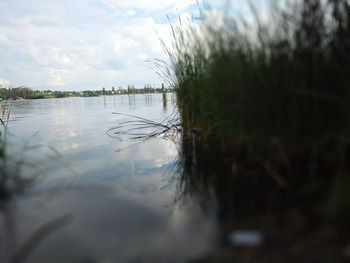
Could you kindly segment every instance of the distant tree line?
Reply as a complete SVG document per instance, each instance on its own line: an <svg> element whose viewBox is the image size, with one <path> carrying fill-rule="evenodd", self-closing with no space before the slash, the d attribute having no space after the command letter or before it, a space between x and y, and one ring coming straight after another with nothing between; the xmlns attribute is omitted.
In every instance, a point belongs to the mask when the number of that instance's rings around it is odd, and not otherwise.
<svg viewBox="0 0 350 263"><path fill-rule="evenodd" d="M128 85L127 90L120 87L116 90L112 86L112 90L106 90L104 87L102 90L92 91L89 90L80 92L72 91L56 91L46 90L42 91L36 90L23 86L24 87L6 88L0 88L0 99L6 100L11 99L15 100L22 99L38 99L53 98L76 97L89 97L105 95L128 94L158 93L173 91L169 88L165 88L163 84L161 88L155 88L150 85L145 85L144 89L138 89L133 86L135 85Z"/></svg>
<svg viewBox="0 0 350 263"><path fill-rule="evenodd" d="M46 93L41 92L39 91L35 91L27 87L18 87L14 88L1 88L0 91L0 98L5 99L36 99L45 98Z"/></svg>

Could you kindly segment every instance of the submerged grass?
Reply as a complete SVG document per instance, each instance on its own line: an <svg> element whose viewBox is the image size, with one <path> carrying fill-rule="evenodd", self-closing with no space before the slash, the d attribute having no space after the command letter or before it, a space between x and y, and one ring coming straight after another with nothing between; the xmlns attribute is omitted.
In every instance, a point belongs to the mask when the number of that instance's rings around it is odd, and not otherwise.
<svg viewBox="0 0 350 263"><path fill-rule="evenodd" d="M20 193L29 185L30 185L33 179L31 176L22 176L20 172L21 168L25 166L35 167L35 164L28 163L21 157L17 158L11 154L9 152L8 136L9 136L8 128L8 124L10 116L10 111L8 106L6 102L0 105L1 109L0 122L0 212L5 209L11 199L15 193ZM20 154L22 154L30 148L25 146Z"/></svg>
<svg viewBox="0 0 350 263"><path fill-rule="evenodd" d="M79 175L73 170L63 161L62 156L54 147L48 145L35 143L35 144L31 141L39 132L37 132L27 139L22 139L13 134L11 134L8 127L8 123L10 122L10 106L7 101L3 101L0 106L1 109L0 114L0 212L10 204L13 197L22 193L36 182L41 180L46 176L51 160L57 165L66 169L66 171L73 175L74 182ZM42 158L45 156L46 161L43 163Z"/></svg>
<svg viewBox="0 0 350 263"><path fill-rule="evenodd" d="M184 153L185 162L198 162L194 156L205 150L220 154L212 156L215 160L229 162L227 176L249 176L250 183L258 186L269 180L285 191L292 203L320 205L322 201L324 211L338 218L350 218L350 197L346 194L349 178L350 126L350 3L346 0L330 1L305 0L289 2L270 2L266 16L259 13L259 8L251 5L251 12L246 19L238 18L229 12L221 17L214 17L212 12L205 12L198 24L186 26L181 20L181 26L173 28L173 46L165 49L170 59L170 69L163 70L175 87L180 115L184 143L187 149ZM194 175L190 168L187 174Z"/></svg>

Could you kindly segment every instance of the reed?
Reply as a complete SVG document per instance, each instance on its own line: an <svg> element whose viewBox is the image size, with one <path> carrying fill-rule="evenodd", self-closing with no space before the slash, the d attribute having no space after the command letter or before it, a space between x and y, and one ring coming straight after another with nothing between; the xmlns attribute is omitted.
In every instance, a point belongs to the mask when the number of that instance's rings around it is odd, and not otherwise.
<svg viewBox="0 0 350 263"><path fill-rule="evenodd" d="M237 167L227 172L228 176L253 175L250 180L257 181L272 179L279 187L287 189L298 202L305 202L305 196L299 192L309 193L308 200L319 201L327 195L333 208L340 203L338 212L350 208L350 201L341 186L346 182L349 170L350 128L350 73L350 4L347 0L332 1L304 0L291 3L270 4L267 19L260 14L258 7L251 6L251 21L231 16L229 11L217 24L204 15L198 23L187 26L181 21L180 26L172 28L173 36L172 47L165 48L170 60L170 68L164 71L170 73L167 78L174 84L177 95L184 143L195 141L202 149L209 149L231 163L230 167ZM193 155L197 147L193 147L191 155Z"/></svg>

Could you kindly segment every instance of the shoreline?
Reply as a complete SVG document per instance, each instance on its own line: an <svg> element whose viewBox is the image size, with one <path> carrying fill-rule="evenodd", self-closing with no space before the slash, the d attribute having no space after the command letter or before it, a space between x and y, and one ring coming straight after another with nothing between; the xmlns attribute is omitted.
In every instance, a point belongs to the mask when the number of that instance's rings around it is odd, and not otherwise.
<svg viewBox="0 0 350 263"><path fill-rule="evenodd" d="M160 94L173 93L176 91L172 90L171 91L159 92L142 92L126 93L106 94L89 95L85 96L84 95L80 96L69 95L69 96L47 97L27 98L19 97L15 99L16 98L1 98L0 96L0 102L9 101L16 101L31 100L50 99L72 98L80 98L99 97L105 97L103 96L109 97L113 96L130 95L145 95Z"/></svg>

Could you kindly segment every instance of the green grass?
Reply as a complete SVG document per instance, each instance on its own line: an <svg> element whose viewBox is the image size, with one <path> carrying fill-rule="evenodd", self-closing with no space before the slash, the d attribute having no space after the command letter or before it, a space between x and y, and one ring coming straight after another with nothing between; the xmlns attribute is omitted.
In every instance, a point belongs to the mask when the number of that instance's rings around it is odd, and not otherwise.
<svg viewBox="0 0 350 263"><path fill-rule="evenodd" d="M255 174L257 178L273 178L277 185L288 189L289 193L303 195L302 201L307 194L315 201L329 194L333 209L340 202L349 204L343 187L336 187L349 172L350 120L350 6L347 0L329 1L323 4L316 0L304 0L298 4L282 5L270 5L268 19L263 19L257 8L252 7L253 22L231 16L225 17L221 26L214 26L203 17L198 24L187 26L183 23L178 27L173 27L173 46L166 49L170 59L170 69L164 72L172 72L168 77L175 87L183 130L184 141L195 141L201 148L220 153L221 159L226 159L238 166L241 174ZM329 185L334 185L333 190L329 190Z"/></svg>
<svg viewBox="0 0 350 263"><path fill-rule="evenodd" d="M213 28L209 25L201 25L201 30L192 29L187 31L182 28L174 31L174 49L171 55L174 69L176 89L184 124L200 130L204 142L214 137L226 145L228 137L264 138L268 136L277 137L288 143L310 143L349 129L349 95L350 35L349 4L345 1L338 1L344 13L339 17L333 3L323 7L316 1L306 1L301 6L286 10L271 10L275 20L259 24L243 26L233 18L228 19L226 23L219 28ZM247 31L253 31L257 29L255 36L248 35ZM332 22L326 17L328 12L332 12ZM294 12L299 9L299 14Z"/></svg>

